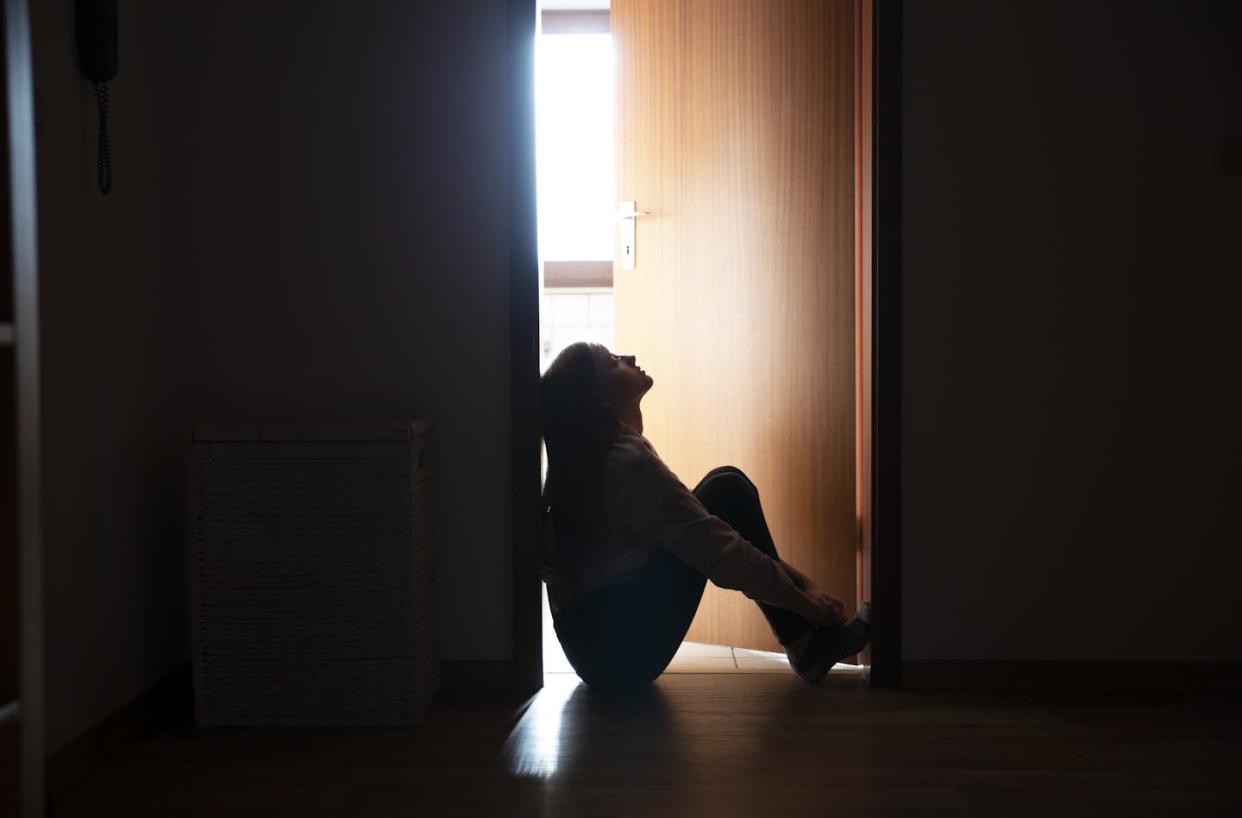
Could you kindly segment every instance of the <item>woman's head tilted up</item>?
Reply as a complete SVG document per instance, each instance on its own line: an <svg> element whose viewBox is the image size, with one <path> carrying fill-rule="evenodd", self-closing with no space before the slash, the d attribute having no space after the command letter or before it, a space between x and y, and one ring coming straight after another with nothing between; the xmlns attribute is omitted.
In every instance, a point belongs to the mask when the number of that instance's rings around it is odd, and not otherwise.
<svg viewBox="0 0 1242 818"><path fill-rule="evenodd" d="M547 453L548 466L543 495L543 511L555 520L556 568L571 579L601 534L605 461L613 441L623 429L623 424L641 433L642 425L639 403L654 382L636 363L634 356L618 356L602 345L580 342L563 349L541 377L539 386L540 426Z"/></svg>
<svg viewBox="0 0 1242 818"><path fill-rule="evenodd" d="M541 432L550 450L563 441L570 443L576 448L594 441L606 448L622 422L641 432L640 400L652 386L654 380L644 372L633 355L615 355L603 345L579 342L567 347L557 356L540 380Z"/></svg>

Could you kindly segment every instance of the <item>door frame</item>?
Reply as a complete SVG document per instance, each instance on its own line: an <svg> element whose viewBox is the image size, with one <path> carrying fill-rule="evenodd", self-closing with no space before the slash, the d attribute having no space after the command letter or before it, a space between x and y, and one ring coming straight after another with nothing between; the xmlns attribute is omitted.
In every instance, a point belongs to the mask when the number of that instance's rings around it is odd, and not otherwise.
<svg viewBox="0 0 1242 818"><path fill-rule="evenodd" d="M15 491L17 572L19 645L17 707L9 712L16 719L19 734L18 783L19 810L22 818L41 818L46 812L46 771L44 670L43 551L42 522L39 324L36 183L36 152L31 24L27 0L5 0L3 11L4 94L6 105L4 160L7 164L8 265L11 271L13 341L9 351L14 361L12 390L16 428L3 431L16 436Z"/></svg>
<svg viewBox="0 0 1242 818"><path fill-rule="evenodd" d="M902 60L903 0L873 0L872 23L872 254L871 277L872 300L871 411L871 525L870 570L873 617L870 681L873 686L892 687L900 686L902 658L901 595L902 357Z"/></svg>
<svg viewBox="0 0 1242 818"><path fill-rule="evenodd" d="M508 190L510 323L511 502L512 534L512 658L508 688L519 697L531 696L543 686L542 643L542 583L539 573L538 536L541 487L541 444L538 422L540 272L538 266L536 193L534 71L537 0L508 0Z"/></svg>
<svg viewBox="0 0 1242 818"><path fill-rule="evenodd" d="M870 501L871 529L869 567L874 612L870 684L890 687L900 685L901 651L901 102L902 0L874 0L872 7L872 221L870 401ZM509 118L509 246L512 553L513 561L511 692L523 698L542 688L542 587L538 566L540 459L537 392L539 375L539 304L534 127L534 49L536 33L536 0L508 0Z"/></svg>

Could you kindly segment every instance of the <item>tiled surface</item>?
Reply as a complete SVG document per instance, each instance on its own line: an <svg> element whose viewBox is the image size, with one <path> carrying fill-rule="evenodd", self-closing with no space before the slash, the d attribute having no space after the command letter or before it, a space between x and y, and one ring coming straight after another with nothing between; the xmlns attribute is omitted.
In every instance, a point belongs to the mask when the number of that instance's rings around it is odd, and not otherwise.
<svg viewBox="0 0 1242 818"><path fill-rule="evenodd" d="M611 349L614 341L614 300L612 290L608 288L545 288L542 295L541 320L541 371L546 369L558 353L568 345L577 341L586 341L603 344Z"/></svg>
<svg viewBox="0 0 1242 818"><path fill-rule="evenodd" d="M776 672L791 673L792 669L784 653L776 653L740 648L732 648L733 655L739 670L749 672Z"/></svg>
<svg viewBox="0 0 1242 818"><path fill-rule="evenodd" d="M722 656L708 656L676 655L664 672L669 673L731 673L739 671L732 655Z"/></svg>
<svg viewBox="0 0 1242 818"><path fill-rule="evenodd" d="M724 673L747 672L772 672L778 668L777 659L784 664L784 672L792 672L783 654L764 654L758 651L749 651L747 653L770 657L767 663L761 666L752 658L748 667L741 667L735 656L735 649L725 646L690 642L683 643L664 673ZM552 634L553 644L545 643L545 653L544 668L546 673L570 674L574 672Z"/></svg>
<svg viewBox="0 0 1242 818"><path fill-rule="evenodd" d="M793 672L784 654L686 641L681 647L664 672L669 673L766 673L789 674ZM545 673L570 674L575 673L557 645L547 653L555 653L554 658L545 657ZM862 666L837 665L830 671L834 674L862 674Z"/></svg>
<svg viewBox="0 0 1242 818"><path fill-rule="evenodd" d="M793 673L783 653L772 653L726 646L684 641L664 673ZM544 673L570 674L574 672L563 652L555 633L545 591L543 598L543 623ZM832 672L841 670L840 666Z"/></svg>
<svg viewBox="0 0 1242 818"><path fill-rule="evenodd" d="M686 641L679 647L676 658L721 658L732 659L731 648L724 645L709 644Z"/></svg>

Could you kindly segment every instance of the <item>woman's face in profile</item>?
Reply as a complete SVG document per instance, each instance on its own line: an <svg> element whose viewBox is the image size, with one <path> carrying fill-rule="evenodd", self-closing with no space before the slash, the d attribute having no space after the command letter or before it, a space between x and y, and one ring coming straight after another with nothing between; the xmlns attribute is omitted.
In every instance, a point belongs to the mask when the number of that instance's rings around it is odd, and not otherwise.
<svg viewBox="0 0 1242 818"><path fill-rule="evenodd" d="M596 363L602 397L610 407L620 407L632 402L637 403L653 384L654 380L638 366L634 355L615 355L605 348L598 350Z"/></svg>

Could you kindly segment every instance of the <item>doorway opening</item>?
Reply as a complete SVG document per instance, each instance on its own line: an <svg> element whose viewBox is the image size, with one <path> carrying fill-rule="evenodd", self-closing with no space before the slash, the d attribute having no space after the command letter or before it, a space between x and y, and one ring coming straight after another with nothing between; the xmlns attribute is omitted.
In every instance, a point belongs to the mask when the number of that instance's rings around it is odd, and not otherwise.
<svg viewBox="0 0 1242 818"><path fill-rule="evenodd" d="M540 321L539 332L540 373L569 344L582 340L600 343L621 353L634 352L634 325L619 333L617 275L630 275L624 282L633 293L634 246L626 244L627 230L635 230L635 220L620 217L627 203L631 214L646 204L618 200L635 196L630 190L617 190L618 163L631 162L625 171L634 179L634 150L619 150L617 140L626 134L617 119L618 95L634 89L619 80L609 0L545 0L540 11L535 50L535 130ZM831 320L848 327L852 384L850 416L833 435L850 437L847 494L834 500L854 522L846 552L814 563L821 573L848 574L847 612L869 595L863 580L866 567L867 511L871 500L861 488L870 482L867 383L860 376L870 368L869 282L863 278L869 264L869 174L864 172L869 160L869 112L860 110L870 81L856 65L866 34L861 22L869 13L870 2L836 2L846 13L823 21L848 41L850 54L837 67L855 95L855 110L843 127L854 152L852 169L836 176L845 187L845 220L853 219L849 247L838 267L852 264L852 271L842 269L843 280L853 280L847 311ZM696 632L710 636L697 642L694 627L667 672L793 672L783 653L760 649L753 637L745 647L721 638L717 628L703 625ZM541 588L543 666L545 673L573 673L554 632L545 586ZM764 224L776 234L789 217L739 199L735 212L767 220ZM789 173L779 159L763 155L769 166L742 167L745 185L771 171L774 186L779 173ZM649 267L653 247L646 223L638 228L637 254ZM818 201L813 185L794 183L790 200L795 205ZM795 75L793 93L838 93L843 89L798 85L804 81ZM781 299L774 286L757 292L757 298L773 310ZM763 122L743 137L773 141ZM804 416L788 422L787 435L810 428ZM796 313L806 305L795 302L782 305L794 321L806 319ZM719 144L706 144L703 156L717 160L722 157ZM778 483L772 492L800 490L795 483ZM807 256L820 250L812 245L790 251ZM695 478L700 470L681 472L671 459L669 464L685 478ZM762 56L774 63L786 58L778 51ZM629 14L650 4L625 2ZM807 268L797 286L804 286L814 271ZM861 666L840 666L841 672L860 672ZM738 619L738 633L755 624ZM664 437L651 437L664 454ZM821 339L811 327L801 337ZM809 509L804 495L792 505ZM774 526L782 556L789 557ZM821 171L840 156L826 157ZM631 310L642 303L628 296ZM789 561L802 567L799 553ZM820 401L822 394L816 392L808 403ZM804 468L820 469L823 464L813 463ZM711 71L720 73L723 66L714 64ZM737 615L730 609L724 618ZM716 203L699 200L696 205Z"/></svg>

